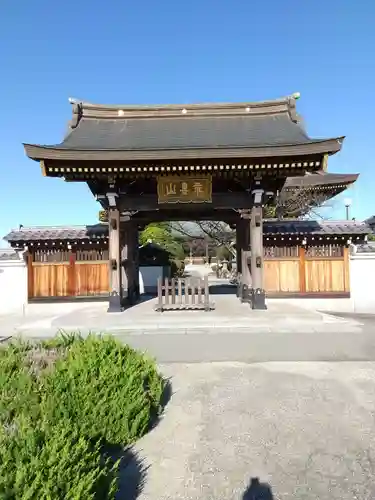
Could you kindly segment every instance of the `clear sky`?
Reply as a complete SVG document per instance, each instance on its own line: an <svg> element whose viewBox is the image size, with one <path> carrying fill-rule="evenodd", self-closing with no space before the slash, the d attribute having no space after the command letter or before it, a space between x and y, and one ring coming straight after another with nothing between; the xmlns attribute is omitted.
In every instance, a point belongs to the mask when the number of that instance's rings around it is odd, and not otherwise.
<svg viewBox="0 0 375 500"><path fill-rule="evenodd" d="M1 156L0 237L19 225L54 225L96 223L99 207L84 184L69 184L59 179L42 178L38 164L26 158L21 142L53 144L61 141L71 115L68 97L101 103L183 103L211 101L250 101L276 98L300 91L298 110L304 117L309 135L315 137L347 136L342 152L329 160L329 171L361 174L360 179L349 195L353 200L352 215L360 219L375 214L375 186L373 162L375 96L375 2L371 0L318 0L307 2L292 0L245 0L133 1L65 0L61 2L42 0L25 1L1 0L0 5L0 100L0 148ZM337 204L335 216L344 217L344 206Z"/></svg>

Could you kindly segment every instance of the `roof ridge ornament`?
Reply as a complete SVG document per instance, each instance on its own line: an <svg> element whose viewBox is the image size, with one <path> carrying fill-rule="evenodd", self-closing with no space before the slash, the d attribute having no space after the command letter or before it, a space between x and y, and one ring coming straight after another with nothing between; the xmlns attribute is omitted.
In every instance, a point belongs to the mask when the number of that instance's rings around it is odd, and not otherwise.
<svg viewBox="0 0 375 500"><path fill-rule="evenodd" d="M298 116L296 106L296 102L300 97L300 92L295 92L297 93L293 93L289 98L288 96L288 111L290 118L294 123L298 123Z"/></svg>
<svg viewBox="0 0 375 500"><path fill-rule="evenodd" d="M71 129L73 129L77 127L83 114L82 103L72 98L69 98L69 102L73 105L72 109L73 113L73 115L72 119L69 124Z"/></svg>

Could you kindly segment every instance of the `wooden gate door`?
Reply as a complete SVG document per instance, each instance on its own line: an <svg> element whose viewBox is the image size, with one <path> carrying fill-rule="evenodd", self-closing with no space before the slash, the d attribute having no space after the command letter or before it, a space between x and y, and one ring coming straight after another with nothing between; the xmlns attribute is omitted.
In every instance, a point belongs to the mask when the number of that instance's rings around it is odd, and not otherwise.
<svg viewBox="0 0 375 500"><path fill-rule="evenodd" d="M76 252L76 259L74 263L74 275L75 279L74 288L74 294L77 296L104 296L109 294L109 270L108 251L100 250L84 250Z"/></svg>
<svg viewBox="0 0 375 500"><path fill-rule="evenodd" d="M75 297L106 296L109 291L108 251L100 250L79 250L68 251L55 249L53 250L39 250L29 255L28 268L28 293L29 299L39 298Z"/></svg>
<svg viewBox="0 0 375 500"><path fill-rule="evenodd" d="M264 248L264 286L267 293L298 293L300 290L300 267L299 246L292 246L290 247L268 247Z"/></svg>
<svg viewBox="0 0 375 500"><path fill-rule="evenodd" d="M69 265L70 252L57 250L38 250L29 255L28 270L28 292L29 298L58 297L69 296L69 279L68 281L70 263Z"/></svg>

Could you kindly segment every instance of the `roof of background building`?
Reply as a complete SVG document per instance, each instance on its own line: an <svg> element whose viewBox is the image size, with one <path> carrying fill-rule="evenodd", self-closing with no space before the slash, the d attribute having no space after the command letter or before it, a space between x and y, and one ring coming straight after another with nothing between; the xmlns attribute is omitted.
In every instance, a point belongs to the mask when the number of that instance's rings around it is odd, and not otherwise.
<svg viewBox="0 0 375 500"><path fill-rule="evenodd" d="M19 256L18 255L14 250L10 248L6 249L0 249L0 261L15 260L19 260Z"/></svg>
<svg viewBox="0 0 375 500"><path fill-rule="evenodd" d="M333 221L329 220L325 221L299 220L269 220L264 222L264 233L273 235L282 234L295 234L328 235L349 235L353 234L358 235L365 235L370 233L371 231L370 227L365 223L360 221Z"/></svg>
<svg viewBox="0 0 375 500"><path fill-rule="evenodd" d="M356 245L355 252L354 251L355 254L360 253L375 253L375 242L373 241L369 241L367 242L362 244Z"/></svg>
<svg viewBox="0 0 375 500"><path fill-rule="evenodd" d="M263 227L265 235L293 234L316 235L365 235L371 233L371 229L365 222L353 221L322 221L300 220L266 220ZM14 230L5 236L5 240L12 244L42 241L46 242L55 240L60 241L88 240L92 239L94 240L107 237L108 233L108 225L105 223L87 226L23 227L17 230Z"/></svg>
<svg viewBox="0 0 375 500"><path fill-rule="evenodd" d="M366 223L371 226L375 225L375 215L374 215L369 218L365 220Z"/></svg>

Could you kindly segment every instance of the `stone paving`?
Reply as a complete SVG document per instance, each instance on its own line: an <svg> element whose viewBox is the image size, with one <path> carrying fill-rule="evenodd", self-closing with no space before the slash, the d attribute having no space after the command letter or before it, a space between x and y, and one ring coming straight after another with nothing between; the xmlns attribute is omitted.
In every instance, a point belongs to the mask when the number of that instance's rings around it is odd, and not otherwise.
<svg viewBox="0 0 375 500"><path fill-rule="evenodd" d="M230 293L215 294L216 310L211 312L154 312L155 299L146 300L122 313L106 314L107 302L78 302L29 305L25 315L0 316L0 336L21 335L30 338L43 338L55 335L58 329L103 332L111 332L121 340L156 357L162 371L171 383L172 395L161 422L137 444L133 451L136 457L123 471L124 490L121 498L145 500L220 500L249 499L368 500L375 498L375 400L375 320L358 316L323 313L293 300L268 300L268 311L253 311ZM264 485L248 490L249 481L256 476Z"/></svg>
<svg viewBox="0 0 375 500"><path fill-rule="evenodd" d="M144 486L137 499L142 500L273 500L354 500L372 500L375 496L375 420L374 415L375 363L346 363L263 363L250 365L239 363L204 363L197 365L174 364L160 367L172 383L172 397L166 408L164 417L157 427L137 443L135 450L144 472ZM125 470L124 485L133 490L141 475L139 468L134 466ZM271 492L255 487L252 496L246 489L253 476L270 486ZM125 493L122 498L136 498Z"/></svg>
<svg viewBox="0 0 375 500"><path fill-rule="evenodd" d="M133 335L156 333L197 333L201 331L221 333L231 333L241 331L250 331L260 333L302 332L307 333L326 331L356 332L360 330L360 323L351 318L341 318L312 310L306 309L287 300L268 299L268 311L254 311L246 304L241 304L235 295L230 293L220 293L212 296L216 306L215 310L209 312L199 311L168 311L161 313L155 312L156 298L146 298L139 304L121 313L107 313L107 302L78 302L29 304L25 316L19 315L0 316L0 330L2 335L17 334L21 333L30 337L50 336L60 329L67 330L80 330L83 334L90 331L119 333Z"/></svg>

